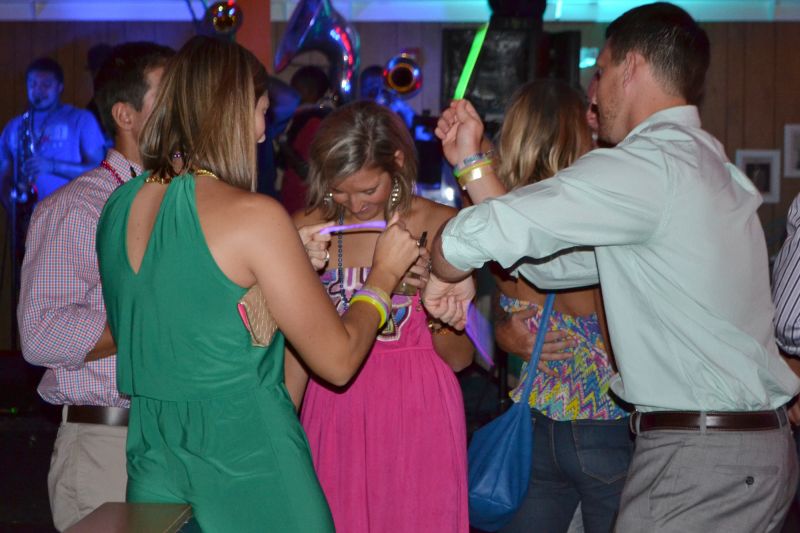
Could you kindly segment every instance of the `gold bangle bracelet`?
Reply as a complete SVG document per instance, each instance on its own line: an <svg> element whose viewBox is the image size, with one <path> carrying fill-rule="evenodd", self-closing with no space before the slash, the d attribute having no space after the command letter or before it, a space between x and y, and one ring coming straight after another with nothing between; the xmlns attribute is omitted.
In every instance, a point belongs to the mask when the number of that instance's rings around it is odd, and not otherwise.
<svg viewBox="0 0 800 533"><path fill-rule="evenodd" d="M371 290L383 299L390 311L392 307L392 300L390 295L385 291L373 285L365 284L362 288L366 290Z"/></svg>
<svg viewBox="0 0 800 533"><path fill-rule="evenodd" d="M458 182L462 189L465 190L468 183L481 179L485 176L486 170L492 167L489 165L485 165L474 169L468 172L463 174L458 178Z"/></svg>
<svg viewBox="0 0 800 533"><path fill-rule="evenodd" d="M462 176L477 168L493 164L491 159L482 159L463 168L457 169L454 170L454 176L458 179Z"/></svg>
<svg viewBox="0 0 800 533"><path fill-rule="evenodd" d="M429 330L432 335L446 335L452 332L451 331L450 328L438 321L433 320L429 320L427 324Z"/></svg>
<svg viewBox="0 0 800 533"><path fill-rule="evenodd" d="M387 312L372 296L365 294L357 294L350 299L350 305L358 302L362 302L366 303L370 305L376 310L379 315L379 321L378 330L382 329L386 323L388 318Z"/></svg>

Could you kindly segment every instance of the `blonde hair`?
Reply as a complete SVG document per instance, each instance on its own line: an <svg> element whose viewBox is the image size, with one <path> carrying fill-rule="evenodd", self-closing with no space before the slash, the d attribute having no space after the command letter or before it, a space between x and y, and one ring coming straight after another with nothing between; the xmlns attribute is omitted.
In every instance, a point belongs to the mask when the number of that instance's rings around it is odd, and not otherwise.
<svg viewBox="0 0 800 533"><path fill-rule="evenodd" d="M517 90L506 113L500 134L498 175L506 187L510 190L550 177L560 170L570 165L591 147L591 134L585 116L586 104L582 93L563 82L552 80L538 80L526 84Z"/></svg>
<svg viewBox="0 0 800 533"><path fill-rule="evenodd" d="M173 177L178 174L195 169L208 169L229 184L245 189L252 189L256 176L256 154L253 136L255 107L258 99L266 93L267 75L265 69L252 53L235 43L197 35L189 40L167 64L153 110L142 131L140 145L144 167L157 175ZM182 168L174 169L173 154L182 153Z"/></svg>
<svg viewBox="0 0 800 533"><path fill-rule="evenodd" d="M395 212L405 213L410 209L417 168L415 147L409 131L398 115L385 107L370 101L360 101L342 107L333 112L323 120L310 147L309 164L309 210L320 209L325 219L334 219L342 214L343 207L325 199L330 188L363 168L375 168L388 173L399 189L399 201L393 205L391 201L387 202L385 214L387 219ZM402 164L398 165L395 155L398 150L403 154Z"/></svg>

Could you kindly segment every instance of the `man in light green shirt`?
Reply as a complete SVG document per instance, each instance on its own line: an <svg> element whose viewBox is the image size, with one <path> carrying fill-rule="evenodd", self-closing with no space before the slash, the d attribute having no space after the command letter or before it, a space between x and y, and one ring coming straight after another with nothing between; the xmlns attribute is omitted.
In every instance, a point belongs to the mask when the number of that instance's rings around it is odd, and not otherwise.
<svg viewBox="0 0 800 533"><path fill-rule="evenodd" d="M774 339L766 246L757 213L762 198L746 176L730 164L720 143L701 128L697 108L690 104L699 101L710 54L706 35L686 12L670 4L660 3L634 8L609 25L606 44L598 60L599 84L597 94L601 138L617 147L592 151L554 177L461 211L445 228L434 244L433 273L445 281L456 282L490 259L512 269L542 289L572 288L601 282L612 344L620 373L612 389L638 409L630 421L637 436L636 449L622 499L616 531L771 531L780 527L797 480L797 462L783 405L800 390L800 382L779 356ZM455 286L444 288L434 280L424 298L433 315L443 295L465 295ZM465 158L480 149L460 132L444 138ZM454 119L452 127L469 129L469 116ZM468 183L467 190L484 185L493 175Z"/></svg>

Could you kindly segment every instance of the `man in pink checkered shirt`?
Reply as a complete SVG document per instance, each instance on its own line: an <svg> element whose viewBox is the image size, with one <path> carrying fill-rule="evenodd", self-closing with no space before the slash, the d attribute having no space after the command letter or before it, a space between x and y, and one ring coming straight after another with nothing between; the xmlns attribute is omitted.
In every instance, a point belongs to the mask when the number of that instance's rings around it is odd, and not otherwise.
<svg viewBox="0 0 800 533"><path fill-rule="evenodd" d="M22 271L18 317L24 358L31 364L48 367L38 387L39 395L49 403L64 406L62 422L57 435L48 478L48 487L54 524L61 532L106 501L125 501L126 480L125 440L127 435L128 399L119 395L116 385L116 347L107 324L95 248L95 236L98 219L106 200L117 187L142 171L138 142L139 133L151 111L165 63L173 53L171 49L151 43L138 42L115 47L95 78L95 97L104 126L114 135L115 149L109 150L101 166L84 174L45 199L37 206L31 219Z"/></svg>

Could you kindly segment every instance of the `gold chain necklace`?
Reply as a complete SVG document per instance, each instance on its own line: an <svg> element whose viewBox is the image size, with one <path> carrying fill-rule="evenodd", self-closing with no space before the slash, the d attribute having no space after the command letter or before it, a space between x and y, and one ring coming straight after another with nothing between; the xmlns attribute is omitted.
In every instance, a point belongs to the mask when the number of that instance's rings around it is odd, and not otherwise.
<svg viewBox="0 0 800 533"><path fill-rule="evenodd" d="M193 173L196 177L199 176L207 176L219 181L220 179L215 173L209 170L200 168L194 170Z"/></svg>
<svg viewBox="0 0 800 533"><path fill-rule="evenodd" d="M169 176L156 176L151 174L145 179L145 183L157 183L163 185L168 185L172 181L173 177ZM200 168L201 169L196 169L190 172L196 176L205 176L210 177L216 180L220 179L215 173L209 170Z"/></svg>

